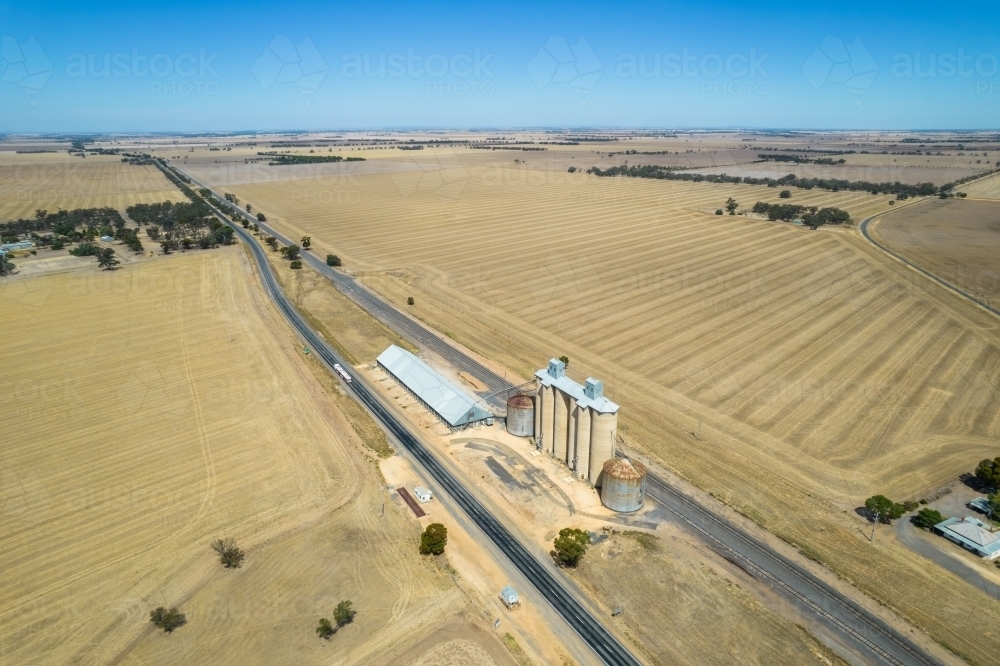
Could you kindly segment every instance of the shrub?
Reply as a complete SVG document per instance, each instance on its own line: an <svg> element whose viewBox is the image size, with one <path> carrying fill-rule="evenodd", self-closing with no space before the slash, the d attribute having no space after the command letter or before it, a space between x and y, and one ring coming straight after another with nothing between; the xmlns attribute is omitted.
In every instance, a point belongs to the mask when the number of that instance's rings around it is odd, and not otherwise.
<svg viewBox="0 0 1000 666"><path fill-rule="evenodd" d="M790 190L785 189L787 190L782 190L779 194L779 198L786 199L791 198L791 194Z"/></svg>
<svg viewBox="0 0 1000 666"><path fill-rule="evenodd" d="M260 222L266 222L266 217L262 212L258 212L256 215L256 219Z"/></svg>
<svg viewBox="0 0 1000 666"><path fill-rule="evenodd" d="M83 242L75 248L68 251L71 255L79 257L84 256L97 256L99 248L91 242Z"/></svg>
<svg viewBox="0 0 1000 666"><path fill-rule="evenodd" d="M577 170L575 166L570 166L568 169L568 173L575 173Z"/></svg>
<svg viewBox="0 0 1000 666"><path fill-rule="evenodd" d="M337 255L329 254L326 257L326 265L333 267L338 267L342 265L341 259Z"/></svg>
<svg viewBox="0 0 1000 666"><path fill-rule="evenodd" d="M560 567L576 567L586 551L587 547L591 541L590 534L583 530L572 528L563 528L553 543L554 549L549 553Z"/></svg>
<svg viewBox="0 0 1000 666"><path fill-rule="evenodd" d="M64 248L64 241L58 238L54 238L51 244L51 250L60 250Z"/></svg>
<svg viewBox="0 0 1000 666"><path fill-rule="evenodd" d="M914 501L904 501L903 506L906 512L910 512L914 510L919 507L919 503Z"/></svg>
<svg viewBox="0 0 1000 666"><path fill-rule="evenodd" d="M161 629L166 633L170 633L175 629L186 624L186 616L173 607L168 610L161 606L150 612L150 621L156 626Z"/></svg>
<svg viewBox="0 0 1000 666"><path fill-rule="evenodd" d="M887 203L890 205L894 205L895 203L895 201L893 200L891 200Z"/></svg>
<svg viewBox="0 0 1000 666"><path fill-rule="evenodd" d="M919 511L917 515L914 516L913 520L914 524L921 528L930 530L935 525L946 519L941 513L934 509L924 508Z"/></svg>
<svg viewBox="0 0 1000 666"><path fill-rule="evenodd" d="M437 523L430 523L421 535L419 550L421 554L426 555L430 554L437 555L443 554L447 541L447 529L443 524Z"/></svg>
<svg viewBox="0 0 1000 666"><path fill-rule="evenodd" d="M412 306L413 305L415 304L415 301L413 297L412 296L407 298L407 304Z"/></svg>
<svg viewBox="0 0 1000 666"><path fill-rule="evenodd" d="M297 259L292 261L291 260L290 267L292 269L301 269L302 267L302 261Z"/></svg>
<svg viewBox="0 0 1000 666"><path fill-rule="evenodd" d="M241 221L241 226L245 229L249 228L250 224L249 221L244 218L241 218L240 223Z"/></svg>
<svg viewBox="0 0 1000 666"><path fill-rule="evenodd" d="M565 355L559 357L559 360L563 362L566 367L568 368L570 361L569 357Z"/></svg>
<svg viewBox="0 0 1000 666"><path fill-rule="evenodd" d="M716 209L715 214L720 216L723 215L723 210L721 209Z"/></svg>
<svg viewBox="0 0 1000 666"><path fill-rule="evenodd" d="M217 539L211 544L211 548L219 555L221 563L227 568L237 568L241 567L245 556L244 552L237 546L235 539L231 538Z"/></svg>

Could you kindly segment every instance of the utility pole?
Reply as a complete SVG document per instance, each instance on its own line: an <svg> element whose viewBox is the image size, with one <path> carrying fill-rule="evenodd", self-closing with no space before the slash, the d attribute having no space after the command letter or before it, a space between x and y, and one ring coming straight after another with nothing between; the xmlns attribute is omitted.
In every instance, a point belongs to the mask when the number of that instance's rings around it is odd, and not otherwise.
<svg viewBox="0 0 1000 666"><path fill-rule="evenodd" d="M879 519L879 512L875 510L872 532L870 539L870 541L873 545L874 541L875 530Z"/></svg>

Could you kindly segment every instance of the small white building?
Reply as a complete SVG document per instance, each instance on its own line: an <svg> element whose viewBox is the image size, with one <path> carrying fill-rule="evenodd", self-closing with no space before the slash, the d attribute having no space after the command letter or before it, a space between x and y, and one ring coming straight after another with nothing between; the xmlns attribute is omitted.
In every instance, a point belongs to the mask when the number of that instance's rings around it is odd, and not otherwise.
<svg viewBox="0 0 1000 666"><path fill-rule="evenodd" d="M105 235L100 237L100 241L108 243L109 242L113 242L115 237L107 235Z"/></svg>
<svg viewBox="0 0 1000 666"><path fill-rule="evenodd" d="M432 500L433 496L430 490L421 486L416 486L414 489L414 493L417 499L422 503L426 503Z"/></svg>
<svg viewBox="0 0 1000 666"><path fill-rule="evenodd" d="M1000 557L1000 532L992 532L987 529L982 521L972 517L966 517L962 519L950 518L934 526L935 530L947 539L985 559L993 560Z"/></svg>
<svg viewBox="0 0 1000 666"><path fill-rule="evenodd" d="M510 609L516 606L520 605L519 596L515 589L511 586L507 584L501 591L499 595L500 599L508 609Z"/></svg>

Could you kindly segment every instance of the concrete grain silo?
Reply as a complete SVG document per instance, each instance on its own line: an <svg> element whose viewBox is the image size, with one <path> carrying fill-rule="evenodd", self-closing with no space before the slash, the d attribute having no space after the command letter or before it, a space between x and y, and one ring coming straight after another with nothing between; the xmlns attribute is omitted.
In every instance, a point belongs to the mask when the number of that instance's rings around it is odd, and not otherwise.
<svg viewBox="0 0 1000 666"><path fill-rule="evenodd" d="M603 461L613 457L617 431L617 414L619 406L603 396L603 383L591 377L582 386L565 375L565 363L556 359L551 359L548 368L536 372L535 434L537 446L564 463L573 471L575 477L595 485L602 471Z"/></svg>
<svg viewBox="0 0 1000 666"><path fill-rule="evenodd" d="M600 493L602 504L615 511L622 512L633 512L638 510L644 505L644 499L646 468L638 461L632 462L625 458L611 458L604 463L600 482L601 486Z"/></svg>
<svg viewBox="0 0 1000 666"><path fill-rule="evenodd" d="M534 402L530 396L522 394L516 394L507 399L507 415L506 420L508 433L520 437L532 437L535 433L535 411Z"/></svg>

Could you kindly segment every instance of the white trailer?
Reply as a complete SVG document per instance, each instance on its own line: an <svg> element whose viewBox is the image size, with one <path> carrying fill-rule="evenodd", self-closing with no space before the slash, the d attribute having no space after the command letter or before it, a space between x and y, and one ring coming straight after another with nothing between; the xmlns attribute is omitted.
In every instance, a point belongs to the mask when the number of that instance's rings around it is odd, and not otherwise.
<svg viewBox="0 0 1000 666"><path fill-rule="evenodd" d="M334 364L334 369L342 378L346 383L352 383L352 378L344 369L340 364Z"/></svg>

